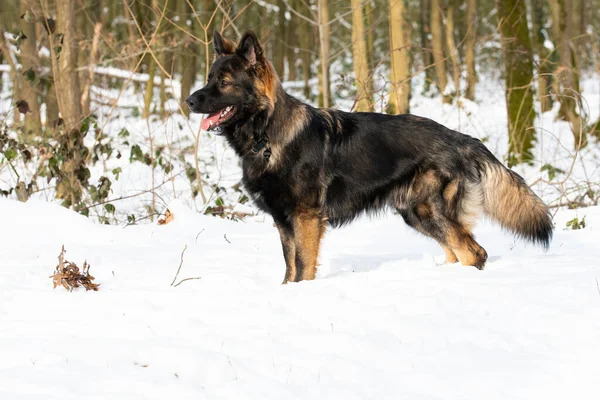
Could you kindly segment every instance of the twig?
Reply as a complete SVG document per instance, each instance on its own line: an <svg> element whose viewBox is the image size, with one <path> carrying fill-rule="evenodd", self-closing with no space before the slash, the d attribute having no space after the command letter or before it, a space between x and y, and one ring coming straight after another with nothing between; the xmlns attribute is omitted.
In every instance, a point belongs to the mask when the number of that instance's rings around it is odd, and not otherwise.
<svg viewBox="0 0 600 400"><path fill-rule="evenodd" d="M189 277L191 278L186 278L180 281L176 284L173 286L176 287L178 286L182 283L186 281L193 280L199 280L202 278L200 277Z"/></svg>
<svg viewBox="0 0 600 400"><path fill-rule="evenodd" d="M231 244L231 242L227 239L226 234L224 234L224 238L227 242Z"/></svg>
<svg viewBox="0 0 600 400"><path fill-rule="evenodd" d="M195 243L197 244L197 240L199 236L205 229L202 229L197 235L195 239Z"/></svg>
<svg viewBox="0 0 600 400"><path fill-rule="evenodd" d="M180 173L164 181L157 186L151 189L148 189L132 195L122 196L117 198L105 200L85 207L82 209L84 210L88 209L93 208L100 205L130 198L139 196L148 193L152 192L167 183L174 179L176 177L180 175L182 173Z"/></svg>
<svg viewBox="0 0 600 400"><path fill-rule="evenodd" d="M179 267L175 276L171 284L171 286L174 286L174 284L178 276L183 264L183 258L184 254L187 249L187 244L186 244L181 254L181 258ZM175 286L177 286L176 284Z"/></svg>

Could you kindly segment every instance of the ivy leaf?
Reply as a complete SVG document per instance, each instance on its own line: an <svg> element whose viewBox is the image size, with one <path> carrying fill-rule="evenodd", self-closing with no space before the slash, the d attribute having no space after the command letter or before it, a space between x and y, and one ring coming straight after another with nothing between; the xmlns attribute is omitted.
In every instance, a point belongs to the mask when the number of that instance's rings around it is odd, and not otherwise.
<svg viewBox="0 0 600 400"><path fill-rule="evenodd" d="M23 74L26 78L31 84L34 82L36 74L35 73L32 68L29 68L29 69L23 72Z"/></svg>
<svg viewBox="0 0 600 400"><path fill-rule="evenodd" d="M116 210L115 206L109 203L107 205L106 203L104 207L107 212L110 213L114 214Z"/></svg>
<svg viewBox="0 0 600 400"><path fill-rule="evenodd" d="M134 161L139 161L144 162L144 156L143 152L139 146L140 145L134 145L131 147L130 158L130 163Z"/></svg>
<svg viewBox="0 0 600 400"><path fill-rule="evenodd" d="M122 173L122 171L121 167L117 167L112 170L113 175L114 175L116 180L120 179L119 178L120 173Z"/></svg>
<svg viewBox="0 0 600 400"><path fill-rule="evenodd" d="M549 164L544 164L540 169L541 173L543 171L547 171L549 180L551 181L555 178L557 174L563 174L566 172L565 171L559 168L553 166Z"/></svg>
<svg viewBox="0 0 600 400"><path fill-rule="evenodd" d="M10 148L5 151L4 150L4 155L8 161L10 161L17 157L17 153L18 154L16 150L11 148Z"/></svg>
<svg viewBox="0 0 600 400"><path fill-rule="evenodd" d="M55 32L56 24L55 20L51 18L47 18L42 24L46 30L47 34L51 34Z"/></svg>

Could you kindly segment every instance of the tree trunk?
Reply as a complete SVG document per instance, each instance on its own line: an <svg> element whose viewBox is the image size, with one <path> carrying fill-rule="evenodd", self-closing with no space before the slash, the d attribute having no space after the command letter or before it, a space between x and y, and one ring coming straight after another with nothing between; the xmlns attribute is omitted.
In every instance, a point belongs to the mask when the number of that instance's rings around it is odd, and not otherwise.
<svg viewBox="0 0 600 400"><path fill-rule="evenodd" d="M406 22L406 9L404 0L389 0L390 12L390 35L391 69L391 84L390 97L387 109L387 112L391 114L401 114L409 112L409 104L411 89L410 54L409 55L410 41L408 25Z"/></svg>
<svg viewBox="0 0 600 400"><path fill-rule="evenodd" d="M458 59L456 43L454 38L455 32L455 20L456 0L449 0L446 15L446 41L447 53L448 53L452 68L452 72L455 89L455 97L460 98L460 64Z"/></svg>
<svg viewBox="0 0 600 400"><path fill-rule="evenodd" d="M475 100L475 88L477 81L475 54L475 47L477 31L477 9L476 0L468 0L467 7L467 12L466 23L468 26L465 41L466 48L465 51L465 59L467 78L467 85L465 97L470 100Z"/></svg>
<svg viewBox="0 0 600 400"><path fill-rule="evenodd" d="M557 49L560 61L558 78L555 82L555 91L558 95L558 100L561 104L559 115L570 122L572 131L574 136L574 147L577 148L587 146L587 139L581 117L576 110L580 100L579 75L574 54L570 41L572 37L572 20L571 16L572 10L572 4L570 0L549 0L552 16L552 23L555 46Z"/></svg>
<svg viewBox="0 0 600 400"><path fill-rule="evenodd" d="M181 80L180 102L181 110L185 116L189 116L190 111L184 100L188 98L195 83L197 67L197 56L198 48L195 39L182 32L180 34L182 42L179 53ZM191 11L185 1L178 2L178 12L180 19L178 22L182 28L186 28L186 21Z"/></svg>
<svg viewBox="0 0 600 400"><path fill-rule="evenodd" d="M156 73L156 63L153 58L149 60L148 75L148 80L146 83L144 98L144 106L142 114L142 119L148 119L151 113L151 108L154 91L154 80Z"/></svg>
<svg viewBox="0 0 600 400"><path fill-rule="evenodd" d="M84 115L86 116L90 114L91 97L90 93L93 80L96 61L99 55L99 46L102 27L102 23L98 22L94 25L94 30L91 49L87 63L88 64L87 68L82 71L85 72L79 76L83 77L82 84L82 110ZM83 60L81 61L85 62L87 61Z"/></svg>
<svg viewBox="0 0 600 400"><path fill-rule="evenodd" d="M318 0L318 15L320 58L320 75L319 86L320 90L319 101L319 106L327 108L332 105L331 97L329 65L330 47L330 38L329 15L328 4L327 0Z"/></svg>
<svg viewBox="0 0 600 400"><path fill-rule="evenodd" d="M21 30L27 38L23 42L21 46L20 59L23 74L22 85L20 92L20 100L24 100L28 103L30 111L24 115L24 130L27 137L34 136L41 136L41 125L39 97L40 87L39 82L40 66L37 48L37 39L35 23L37 18L42 15L34 8L36 4L35 0L21 0L20 5L20 11L21 17L20 22Z"/></svg>
<svg viewBox="0 0 600 400"><path fill-rule="evenodd" d="M18 71L17 66L14 62L8 45L4 38L5 38L5 32L2 26L0 26L0 49L4 55L10 67L10 76L13 83L13 97L13 107L20 98L20 89L22 85L21 76ZM13 119L16 125L20 123L20 114L18 108L14 108L13 115Z"/></svg>
<svg viewBox="0 0 600 400"><path fill-rule="evenodd" d="M77 44L74 35L76 29L75 12L75 5L74 0L61 0L56 3L57 15L56 30L53 36L52 51L54 54L52 56L53 71L56 93L61 95L57 97L60 112L64 121L66 132L79 128L82 113L81 106L81 90L77 72Z"/></svg>
<svg viewBox="0 0 600 400"><path fill-rule="evenodd" d="M59 118L59 113L58 100L56 96L55 84L54 80L50 78L47 84L47 90L45 99L46 103L46 135L51 136L53 135L52 131L54 130Z"/></svg>
<svg viewBox="0 0 600 400"><path fill-rule="evenodd" d="M302 66L302 75L304 83L304 95L307 100L311 99L312 94L309 82L311 75L311 56L314 40L314 32L312 24L304 19L300 19L299 24L300 30L299 37L301 50ZM301 6L301 14L308 18L309 16L308 7Z"/></svg>
<svg viewBox="0 0 600 400"><path fill-rule="evenodd" d="M431 15L431 9L430 0L421 0L420 24L421 28L420 34L421 44L421 51L423 66L425 70L425 80L423 89L423 93L429 92L430 86L435 80L435 74L434 63L432 55L432 48L431 41L429 37L431 31L430 27Z"/></svg>
<svg viewBox="0 0 600 400"><path fill-rule="evenodd" d="M369 90L369 76L368 65L363 16L361 0L351 0L352 14L352 39L353 61L356 85L356 111L363 112L372 110L372 103Z"/></svg>
<svg viewBox="0 0 600 400"><path fill-rule="evenodd" d="M297 58L296 51L299 46L297 26L297 19L295 15L292 15L292 17L288 24L286 32L286 41L287 45L286 52L286 56L288 68L288 75L287 79L290 81L297 81ZM291 4L294 10L298 9L297 5L297 1L292 1ZM307 33L303 32L301 34L305 35Z"/></svg>
<svg viewBox="0 0 600 400"><path fill-rule="evenodd" d="M550 58L551 55L545 45L544 22L547 19L544 12L545 6L545 0L532 0L532 39L533 45L539 59L537 83L538 83L538 95L540 100L541 112L543 113L551 110L553 103L550 90L552 82L552 66Z"/></svg>
<svg viewBox="0 0 600 400"><path fill-rule="evenodd" d="M498 24L501 35L501 41L504 59L506 87L506 99L508 119L509 141L509 156L508 165L512 166L519 163L529 162L533 160L532 150L535 139L535 131L533 125L535 114L533 106L533 67L531 43L528 30L526 6L522 0L496 0L498 14Z"/></svg>
<svg viewBox="0 0 600 400"><path fill-rule="evenodd" d="M585 4L586 0L571 0L571 18L570 23L572 24L571 31L571 41L574 52L575 64L580 71L583 67L583 62L586 49L585 44L587 37L585 26Z"/></svg>
<svg viewBox="0 0 600 400"><path fill-rule="evenodd" d="M451 97L446 94L447 81L444 50L444 44L442 24L442 9L440 4L440 0L431 0L430 24L433 58L434 62L438 88L444 103L451 103Z"/></svg>
<svg viewBox="0 0 600 400"><path fill-rule="evenodd" d="M285 14L286 6L284 0L278 0L279 11L277 17L277 33L274 39L274 48L275 50L273 58L273 66L282 81L285 79L285 66L286 44L285 40L286 32L286 23Z"/></svg>
<svg viewBox="0 0 600 400"><path fill-rule="evenodd" d="M374 32L375 30L373 16L373 8L371 0L367 0L364 4L365 10L365 15L367 38L367 46L368 68L369 70L373 70L376 67L374 49ZM372 94L372 78L370 81L371 86L370 90Z"/></svg>

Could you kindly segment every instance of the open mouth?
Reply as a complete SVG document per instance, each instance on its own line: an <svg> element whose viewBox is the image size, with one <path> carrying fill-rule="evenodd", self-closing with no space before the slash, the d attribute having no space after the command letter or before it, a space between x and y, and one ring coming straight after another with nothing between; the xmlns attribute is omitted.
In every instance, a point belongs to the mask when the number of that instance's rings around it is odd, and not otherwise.
<svg viewBox="0 0 600 400"><path fill-rule="evenodd" d="M231 105L223 109L214 113L208 114L203 120L201 125L201 129L207 131L214 129L229 119L233 116L235 109Z"/></svg>

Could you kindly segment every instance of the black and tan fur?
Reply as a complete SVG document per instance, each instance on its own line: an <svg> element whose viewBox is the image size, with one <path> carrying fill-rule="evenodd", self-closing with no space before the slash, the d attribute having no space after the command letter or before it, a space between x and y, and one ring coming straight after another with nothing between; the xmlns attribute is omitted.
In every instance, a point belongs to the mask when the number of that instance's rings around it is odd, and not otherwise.
<svg viewBox="0 0 600 400"><path fill-rule="evenodd" d="M314 279L320 242L327 225L336 227L350 222L363 213L372 213L391 207L397 210L407 224L439 243L446 254L446 262L475 266L482 270L488 254L474 239L472 229L477 216L486 214L517 235L547 247L551 239L553 226L547 207L529 188L520 176L504 167L479 140L447 128L431 120L411 115L389 115L374 113L351 113L330 109L319 109L303 103L284 91L272 66L265 58L258 40L252 32L246 33L237 46L215 31L214 42L216 57L206 86L192 94L187 101L192 112L212 114L233 105L233 114L217 127L242 160L244 185L258 207L272 216L279 230L286 266L284 282Z"/></svg>

